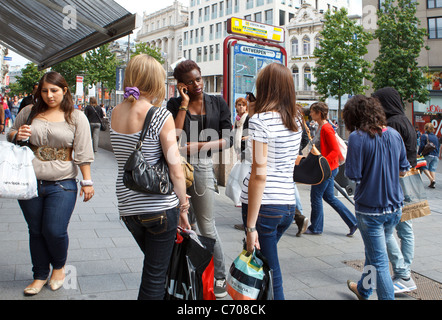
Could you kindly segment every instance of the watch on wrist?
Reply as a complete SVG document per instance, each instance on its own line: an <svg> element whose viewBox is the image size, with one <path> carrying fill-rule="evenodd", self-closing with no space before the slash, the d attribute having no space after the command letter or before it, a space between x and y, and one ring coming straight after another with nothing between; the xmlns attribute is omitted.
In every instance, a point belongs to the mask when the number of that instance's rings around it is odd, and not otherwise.
<svg viewBox="0 0 442 320"><path fill-rule="evenodd" d="M253 228L246 227L246 231L249 232L253 232L257 231L256 228L257 227L251 227Z"/></svg>
<svg viewBox="0 0 442 320"><path fill-rule="evenodd" d="M82 187L89 186L93 186L93 181L91 180L84 180L80 181L80 186Z"/></svg>

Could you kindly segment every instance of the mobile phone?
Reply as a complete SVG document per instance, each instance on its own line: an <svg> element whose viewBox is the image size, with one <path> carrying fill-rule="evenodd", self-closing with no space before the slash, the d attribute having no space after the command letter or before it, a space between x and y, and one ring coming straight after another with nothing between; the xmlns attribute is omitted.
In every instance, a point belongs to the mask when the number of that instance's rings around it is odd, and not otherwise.
<svg viewBox="0 0 442 320"><path fill-rule="evenodd" d="M256 98L252 92L246 92L246 98L249 97L249 101L251 102L255 102L256 100Z"/></svg>

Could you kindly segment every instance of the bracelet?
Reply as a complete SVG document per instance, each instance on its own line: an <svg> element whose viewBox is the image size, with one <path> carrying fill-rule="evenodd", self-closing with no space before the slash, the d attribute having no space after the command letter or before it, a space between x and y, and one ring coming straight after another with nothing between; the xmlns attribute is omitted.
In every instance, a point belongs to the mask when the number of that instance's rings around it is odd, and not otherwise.
<svg viewBox="0 0 442 320"><path fill-rule="evenodd" d="M82 187L89 186L93 186L93 184L94 184L92 180L83 180L81 181L80 182L80 186Z"/></svg>
<svg viewBox="0 0 442 320"><path fill-rule="evenodd" d="M257 231L256 227L252 227L252 228L247 227L245 228L247 232L253 232Z"/></svg>
<svg viewBox="0 0 442 320"><path fill-rule="evenodd" d="M188 110L188 106L181 106L180 105L179 110L182 110L187 111Z"/></svg>

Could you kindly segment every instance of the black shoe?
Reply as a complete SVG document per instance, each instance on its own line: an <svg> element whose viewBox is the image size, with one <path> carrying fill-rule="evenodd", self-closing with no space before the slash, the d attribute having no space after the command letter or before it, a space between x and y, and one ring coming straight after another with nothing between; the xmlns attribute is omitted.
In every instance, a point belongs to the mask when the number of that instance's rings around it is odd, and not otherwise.
<svg viewBox="0 0 442 320"><path fill-rule="evenodd" d="M296 237L300 237L302 233L305 233L307 229L309 221L310 220L306 217L305 216L301 225L298 225L298 234L297 232Z"/></svg>
<svg viewBox="0 0 442 320"><path fill-rule="evenodd" d="M429 186L429 188L435 188L436 181L434 179Z"/></svg>

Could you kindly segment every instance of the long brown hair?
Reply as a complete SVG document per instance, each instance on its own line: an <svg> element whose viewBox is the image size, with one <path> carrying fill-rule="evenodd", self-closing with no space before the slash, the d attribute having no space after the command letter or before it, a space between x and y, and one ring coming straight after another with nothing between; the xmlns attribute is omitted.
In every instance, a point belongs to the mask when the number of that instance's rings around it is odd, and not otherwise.
<svg viewBox="0 0 442 320"><path fill-rule="evenodd" d="M288 68L278 63L272 63L259 72L256 83L256 91L257 93L254 113L259 113L272 111L280 113L283 124L290 130L297 132L299 129L297 120L301 121L301 111L296 102L296 93L292 74Z"/></svg>
<svg viewBox="0 0 442 320"><path fill-rule="evenodd" d="M36 117L38 114L43 113L49 109L48 105L43 101L41 93L44 82L50 83L59 87L63 90L67 89L63 99L60 106L61 109L64 113L66 122L72 124L72 114L74 110L74 105L72 95L69 89L69 86L63 76L56 72L52 71L45 74L41 79L39 83L34 99L34 106L32 112L32 119Z"/></svg>

